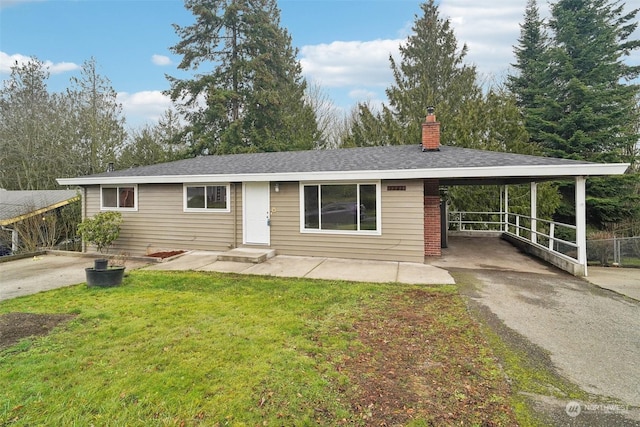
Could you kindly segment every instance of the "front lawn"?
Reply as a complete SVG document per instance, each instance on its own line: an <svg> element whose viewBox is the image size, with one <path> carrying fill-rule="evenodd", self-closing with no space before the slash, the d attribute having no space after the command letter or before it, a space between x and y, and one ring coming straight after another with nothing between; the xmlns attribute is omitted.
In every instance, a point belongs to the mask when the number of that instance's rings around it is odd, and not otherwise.
<svg viewBox="0 0 640 427"><path fill-rule="evenodd" d="M47 335L27 338L0 350L0 426L51 425L170 426L263 425L515 425L505 378L453 286L429 287L351 283L188 272L182 273L135 271L118 288L96 289L81 285L2 302L0 313L49 313L74 315Z"/></svg>

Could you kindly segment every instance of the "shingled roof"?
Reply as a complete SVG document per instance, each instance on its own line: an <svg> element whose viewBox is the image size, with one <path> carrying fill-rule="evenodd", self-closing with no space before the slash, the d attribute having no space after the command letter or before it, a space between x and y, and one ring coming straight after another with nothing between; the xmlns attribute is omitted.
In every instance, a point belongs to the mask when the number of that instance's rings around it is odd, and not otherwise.
<svg viewBox="0 0 640 427"><path fill-rule="evenodd" d="M382 146L342 149L204 156L172 162L108 172L84 177L58 179L61 185L81 185L117 183L142 183L216 181L244 181L307 180L439 178L459 179L485 177L517 177L532 176L555 177L583 175L603 175L623 173L628 165L618 164L599 164L581 161L478 150L447 146L441 146L439 151L422 152L420 145L402 145L398 146Z"/></svg>

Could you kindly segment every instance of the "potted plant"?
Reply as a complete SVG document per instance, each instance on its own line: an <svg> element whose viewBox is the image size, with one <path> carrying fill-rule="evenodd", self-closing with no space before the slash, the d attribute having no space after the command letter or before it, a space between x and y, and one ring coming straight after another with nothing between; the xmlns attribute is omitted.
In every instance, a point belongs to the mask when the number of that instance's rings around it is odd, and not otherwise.
<svg viewBox="0 0 640 427"><path fill-rule="evenodd" d="M78 226L77 230L83 241L94 245L99 252L107 251L113 242L119 237L122 220L120 212L108 211L99 213L91 218L85 218ZM87 285L105 287L119 285L123 280L125 266L108 266L108 259L100 258L95 260L94 267L86 268Z"/></svg>

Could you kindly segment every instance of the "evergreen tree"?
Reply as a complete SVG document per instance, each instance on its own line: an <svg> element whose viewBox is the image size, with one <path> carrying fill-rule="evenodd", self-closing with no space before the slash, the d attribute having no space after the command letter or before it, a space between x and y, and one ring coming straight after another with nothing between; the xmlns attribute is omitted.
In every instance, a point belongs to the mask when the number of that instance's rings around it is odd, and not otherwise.
<svg viewBox="0 0 640 427"><path fill-rule="evenodd" d="M640 48L640 40L627 40L637 26L635 18L639 8L625 14L623 5L618 2L611 4L605 0L560 0L551 9L552 15L549 25L553 32L553 46L550 50L548 80L552 83L548 90L550 103L545 107L545 120L547 125L543 133L543 146L548 155L594 161L632 161L626 155L628 147L636 144L640 136L633 128L640 118L635 108L640 85L627 83L640 75L640 66L626 65L623 58L633 50Z"/></svg>
<svg viewBox="0 0 640 427"><path fill-rule="evenodd" d="M368 102L366 103L360 103L352 109L348 131L342 136L341 147L381 146L392 145L400 145L405 144L403 136L398 135L400 127L394 120L394 118L389 109L384 110L383 114L374 112L374 107ZM412 142L417 144L420 140L413 140Z"/></svg>
<svg viewBox="0 0 640 427"><path fill-rule="evenodd" d="M484 94L478 82L475 67L465 64L466 46L460 48L449 20L441 18L435 0L430 0L420 6L424 15L416 18L412 33L405 44L400 47L401 59L399 63L390 57L395 82L386 92L390 103L378 113L374 112L369 104L361 104L353 118L351 130L343 145L353 146L405 144L418 144L421 138L421 127L428 105L435 105L437 118L441 123L441 137L443 144L473 148L533 154L536 149L527 144L529 137L514 99L508 92L500 88L490 88Z"/></svg>
<svg viewBox="0 0 640 427"><path fill-rule="evenodd" d="M390 103L378 113L374 112L368 104L359 105L349 133L342 145L349 146L408 144L419 144L421 137L421 126L429 105L435 106L437 119L441 124L441 140L443 144L471 148L519 153L536 154L536 147L528 143L529 137L514 97L501 88L491 88L484 94L477 79L476 67L465 64L467 47L458 48L458 43L449 20L440 17L438 7L434 0L430 0L420 6L424 15L417 17L408 40L400 49L401 62L390 59L395 82L386 92ZM449 192L453 202L459 209L478 210L477 206L484 206L483 210L487 209L487 194L497 194L496 187L489 189L487 193L479 192L476 187L456 187ZM541 216L549 217L557 205L557 190L551 184L539 187L540 199L546 202L537 210ZM499 196L492 208L499 209Z"/></svg>
<svg viewBox="0 0 640 427"><path fill-rule="evenodd" d="M196 23L185 27L173 25L181 40L171 50L182 57L179 69L196 70L204 65L213 66L212 70L196 75L191 79L180 79L168 76L171 86L169 94L189 123L185 131L192 144L191 150L193 155L206 154L295 150L314 148L318 134L313 108L305 100L304 94L306 83L301 76L301 67L296 58L297 51L291 46L291 38L285 29L280 28L280 13L274 0L185 0L185 7L195 15Z"/></svg>
<svg viewBox="0 0 640 427"><path fill-rule="evenodd" d="M627 65L623 60L631 51L640 48L640 41L629 39L638 24L636 18L639 8L624 13L624 4L602 0L559 0L551 9L552 15L549 25L553 33L552 46L549 52L549 65L546 78L549 82L547 101L543 113L544 125L540 142L546 154L551 156L601 162L634 162L635 146L640 138L637 127L640 117L637 107L637 98L640 93L640 85L629 83L640 75L640 66ZM609 223L640 216L640 200L638 196L639 175L635 174L629 176L592 179L588 181L587 198L590 225L602 228ZM563 188L567 202L560 214L560 221L573 217L571 188Z"/></svg>
<svg viewBox="0 0 640 427"><path fill-rule="evenodd" d="M185 145L180 143L178 137L182 127L177 119L176 115L169 109L159 120L155 126L148 125L138 130L132 132L130 139L119 155L116 165L117 169L121 169L138 166L149 165L177 160L185 157Z"/></svg>
<svg viewBox="0 0 640 427"><path fill-rule="evenodd" d="M525 119L525 125L532 141L538 144L542 143L541 130L541 120L540 115L543 111L544 101L549 83L545 78L545 73L548 63L546 58L549 40L544 28L544 23L540 16L536 0L528 0L524 17L524 23L520 25L521 31L520 38L518 39L519 45L514 48L516 63L511 65L517 70L517 74L507 76L507 87L516 97L517 105L522 109Z"/></svg>
<svg viewBox="0 0 640 427"><path fill-rule="evenodd" d="M405 44L400 47L401 60L398 64L391 56L390 60L395 82L386 92L389 102L389 107L384 109L382 115L387 123L393 123L397 125L390 136L393 143L419 143L422 123L428 106L435 106L437 116L442 125L442 139L448 145L466 145L470 143L468 113L481 98L482 94L477 78L475 67L465 64L464 60L467 53L467 46L463 45L460 49L449 19L443 19L434 0L429 0L421 5L422 16L417 18L412 28L412 33Z"/></svg>

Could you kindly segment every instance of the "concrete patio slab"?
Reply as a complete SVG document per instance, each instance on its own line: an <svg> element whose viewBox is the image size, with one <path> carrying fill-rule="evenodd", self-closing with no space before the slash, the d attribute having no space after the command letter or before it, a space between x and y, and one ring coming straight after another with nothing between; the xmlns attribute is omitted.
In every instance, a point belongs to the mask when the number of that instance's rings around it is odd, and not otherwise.
<svg viewBox="0 0 640 427"><path fill-rule="evenodd" d="M331 258L288 256L275 256L260 264L218 260L216 253L208 252L190 252L179 258L159 264L148 266L149 270L177 271L184 270L209 271L228 273L235 273L281 277L302 277L315 279L357 281L382 283L391 282L397 282L411 284L455 284L454 280L446 270L425 264L342 259Z"/></svg>
<svg viewBox="0 0 640 427"><path fill-rule="evenodd" d="M383 283L390 282L395 282L397 278L398 266L398 262L370 261L327 258L325 260L303 277L318 279L333 280L340 280Z"/></svg>
<svg viewBox="0 0 640 427"><path fill-rule="evenodd" d="M245 271L249 269L253 264L245 262L227 261L216 261L195 269L198 271L209 271L227 273L241 273L245 274Z"/></svg>
<svg viewBox="0 0 640 427"><path fill-rule="evenodd" d="M324 261L324 258L285 256L276 256L263 263L252 266L243 273L265 275L280 277L305 277L311 271Z"/></svg>
<svg viewBox="0 0 640 427"><path fill-rule="evenodd" d="M188 252L177 258L164 262L152 265L146 268L149 270L159 270L163 271L170 270L196 270L215 262L217 260L218 252L198 251L191 251L193 252Z"/></svg>
<svg viewBox="0 0 640 427"><path fill-rule="evenodd" d="M443 248L441 257L425 257L425 263L448 270L454 270L459 269L517 271L540 274L555 274L557 269L543 261L523 253L508 242L497 237L471 237L456 236L448 238L448 248Z"/></svg>

